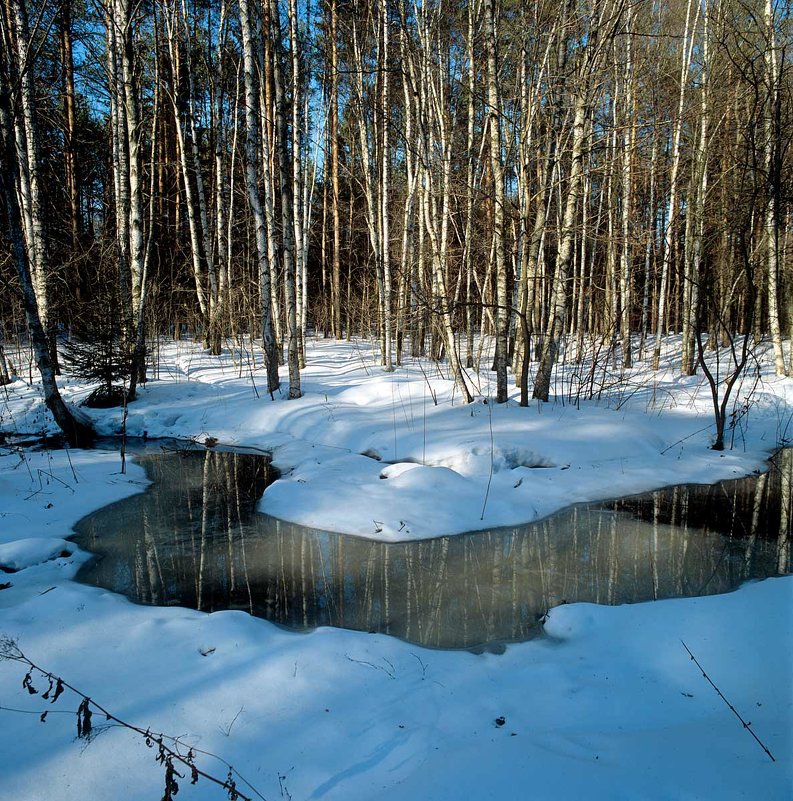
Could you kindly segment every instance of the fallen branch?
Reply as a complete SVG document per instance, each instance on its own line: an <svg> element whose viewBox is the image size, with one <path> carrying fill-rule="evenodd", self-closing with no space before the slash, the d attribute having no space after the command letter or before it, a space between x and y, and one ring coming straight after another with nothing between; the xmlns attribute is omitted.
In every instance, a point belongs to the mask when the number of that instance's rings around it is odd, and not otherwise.
<svg viewBox="0 0 793 801"><path fill-rule="evenodd" d="M751 722L747 722L737 711L707 674L702 666L685 643L681 640L683 646L689 655L691 659L701 671L702 675L714 689L719 696L733 713L740 721L744 729L746 729L765 752L769 756L772 761L776 761L773 755L751 728Z"/></svg>
<svg viewBox="0 0 793 801"><path fill-rule="evenodd" d="M221 787L231 801L253 801L253 797L246 795L237 788L235 775L247 785L255 796L265 801L264 797L225 760L215 754L190 747L186 754L179 750L181 743L180 738L152 732L120 719L74 686L36 664L25 655L13 639L4 636L0 641L0 660L14 661L27 666L28 670L23 680L23 686L30 695L39 694L33 683L34 672L48 682L48 688L40 697L53 704L66 689L81 698L77 714L77 737L88 741L92 739L93 725L91 719L95 712L101 713L107 721L127 729L141 736L149 748L157 747L157 762L166 767L166 785L165 798L170 798L179 791L174 776L182 777L174 768L174 762L180 763L190 770L192 785L202 778ZM196 751L218 760L227 768L228 772L224 780L198 768L195 764ZM40 714L42 723L47 718L47 711ZM22 711L1 707L2 711ZM173 749L164 741L169 741L174 744Z"/></svg>
<svg viewBox="0 0 793 801"><path fill-rule="evenodd" d="M396 671L394 665L387 659L383 656L382 661L386 663L388 667L367 661L354 658L347 654L345 654L346 658L351 662L366 666L372 669L384 672L389 678L394 679L396 678Z"/></svg>

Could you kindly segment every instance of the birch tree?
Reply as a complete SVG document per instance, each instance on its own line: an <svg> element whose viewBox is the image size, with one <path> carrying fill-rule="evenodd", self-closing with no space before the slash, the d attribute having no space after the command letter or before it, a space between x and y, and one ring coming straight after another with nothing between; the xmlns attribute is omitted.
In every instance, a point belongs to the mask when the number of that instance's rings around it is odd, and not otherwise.
<svg viewBox="0 0 793 801"><path fill-rule="evenodd" d="M765 0L764 18L765 32L765 47L764 52L766 87L766 98L763 124L765 167L767 178L767 198L764 218L769 322L776 374L781 376L787 374L782 345L779 302L780 230L781 162L779 121L781 96L779 55L776 31L776 12L773 0Z"/></svg>
<svg viewBox="0 0 793 801"><path fill-rule="evenodd" d="M11 118L14 129L18 158L17 163L19 204L33 290L36 298L40 320L46 336L50 337L49 265L44 223L40 182L40 163L39 142L34 81L35 77L34 55L31 51L31 34L25 0L9 0L5 13L5 34L8 60L16 62L15 79L16 83L15 92L16 112ZM57 354L52 340L49 347L57 371Z"/></svg>
<svg viewBox="0 0 793 801"><path fill-rule="evenodd" d="M133 368L128 389L129 401L135 398L137 384L146 379L145 316L148 289L145 235L141 139L143 132L138 93L135 33L135 25L131 0L113 0L104 10L106 39L108 84L111 100L110 104L114 175L116 230L119 281L126 314L125 333L133 355Z"/></svg>
<svg viewBox="0 0 793 801"><path fill-rule="evenodd" d="M280 15L277 3L270 0L269 15L272 46L271 51L273 78L275 93L275 127L276 157L279 175L281 210L281 241L287 321L287 360L289 375L289 398L301 398L297 312L298 241L294 233L300 230L300 223L296 223L296 216L300 216L298 187L293 184L295 173L299 173L299 166L294 161L299 158L299 153L290 152L290 143L287 126L287 102L284 72ZM299 103L299 99L292 96L292 109ZM296 48L296 43L292 41L291 48ZM290 5L290 10L294 10L294 5Z"/></svg>
<svg viewBox="0 0 793 801"><path fill-rule="evenodd" d="M260 133L260 117L262 113L257 83L258 70L254 47L253 29L248 0L239 0L240 27L243 49L243 72L244 76L246 136L245 141L245 180L249 207L253 218L258 272L261 331L267 374L267 389L271 395L278 390L280 383L278 372L279 362L276 343L273 332L271 305L271 269L268 250L267 232L259 187L259 154L258 137Z"/></svg>
<svg viewBox="0 0 793 801"><path fill-rule="evenodd" d="M682 312L683 316L681 357L681 371L683 375L693 375L695 368L695 342L700 324L700 286L702 271L705 228L705 206L708 189L708 158L710 130L710 79L711 68L710 19L709 0L703 0L701 8L702 24L702 61L700 67L701 73L699 90L700 98L699 131L693 160L688 203L687 230L685 253Z"/></svg>
<svg viewBox="0 0 793 801"><path fill-rule="evenodd" d="M331 315L333 335L338 339L342 337L341 308L341 225L340 202L339 159L339 72L338 49L338 19L337 0L330 0L329 5L330 22L328 47L330 51L330 63L329 128L332 195L332 230L333 234L331 296Z"/></svg>
<svg viewBox="0 0 793 801"><path fill-rule="evenodd" d="M70 445L77 447L87 445L93 440L94 434L87 419L68 408L59 393L48 341L41 319L31 266L31 242L26 242L20 196L21 175L20 162L28 156L17 148L17 129L14 119L25 112L19 65L12 38L12 29L8 5L3 5L0 11L0 187L5 204L13 262L21 291L28 329L37 367L41 378L45 403Z"/></svg>
<svg viewBox="0 0 793 801"><path fill-rule="evenodd" d="M662 268L658 293L655 338L652 360L652 369L659 370L660 364L662 342L667 323L667 298L669 277L673 262L678 214L679 175L682 153L681 147L689 72L695 38L694 33L699 15L700 6L698 0L694 9L695 0L687 0L684 30L681 45L677 111L674 119L671 144L671 169L670 173L668 210L664 233Z"/></svg>
<svg viewBox="0 0 793 801"><path fill-rule="evenodd" d="M552 371L556 361L567 313L568 286L575 236L577 206L580 198L589 118L592 108L592 93L596 89L595 78L621 15L621 2L613 4L607 0L595 3L587 32L579 54L576 85L573 90L573 118L570 136L571 142L570 169L567 185L552 291L551 302L542 355L537 372L533 393L535 399L547 401L549 397Z"/></svg>
<svg viewBox="0 0 793 801"><path fill-rule="evenodd" d="M474 400L463 373L454 331L449 290L445 268L448 257L449 231L451 220L451 163L452 145L446 98L443 63L437 57L438 15L431 14L425 7L416 13L419 43L418 58L408 61L413 92L418 104L417 120L421 129L419 149L419 186L421 210L421 226L426 232L430 245L433 297L440 323L445 350L454 382L461 394L464 404Z"/></svg>
<svg viewBox="0 0 793 801"><path fill-rule="evenodd" d="M496 291L495 299L496 337L495 369L496 373L496 401L503 404L508 399L507 376L507 341L511 306L507 291L507 269L504 250L505 246L504 217L505 196L502 157L501 114L501 104L499 86L499 64L496 31L496 0L485 0L485 23L487 47L487 76L488 122L490 137L490 163L494 192L494 214L493 247L495 259Z"/></svg>
<svg viewBox="0 0 793 801"><path fill-rule="evenodd" d="M184 0L173 0L165 4L164 9L173 79L171 98L177 138L179 156L190 237L190 248L197 301L203 324L205 341L216 355L221 351L217 328L218 286L212 241L214 237L210 229L207 196L199 153L193 104L196 91L192 58L190 51L190 23ZM186 76L187 97L182 96L179 88L183 72Z"/></svg>

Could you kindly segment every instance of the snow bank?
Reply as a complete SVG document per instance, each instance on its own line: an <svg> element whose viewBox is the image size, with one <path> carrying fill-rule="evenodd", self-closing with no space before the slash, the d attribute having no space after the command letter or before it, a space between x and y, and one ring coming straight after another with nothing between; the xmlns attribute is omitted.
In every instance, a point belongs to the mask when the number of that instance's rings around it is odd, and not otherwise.
<svg viewBox="0 0 793 801"><path fill-rule="evenodd" d="M225 757L268 799L658 799L790 799L793 778L793 577L770 579L722 596L615 607L580 604L551 609L544 638L482 655L422 649L381 635L322 629L306 635L288 632L239 612L214 613L134 606L121 597L70 581L86 554L62 555L64 539L80 515L145 488L143 471L132 463L122 476L117 453L0 453L0 562L17 569L0 595L0 634L13 637L27 654L129 722L179 736L182 742ZM756 469L790 427L791 381L772 379L766 367L748 405L736 407L735 451L712 453L709 400L700 380L631 371L620 390L595 402L557 402L525 408L490 403L490 375L482 373L477 403L458 405L450 382L413 363L386 375L359 343L311 342L302 400L272 402L261 393L261 369L254 374L260 397L227 354L218 359L180 342L163 349L162 380L150 382L129 411L130 434L206 439L271 450L286 475L266 491L261 509L289 519L379 538L415 538L533 519L574 501L612 496L682 481L711 481ZM30 800L151 799L162 793L162 770L141 740L116 727L106 728L89 746L74 740L76 699L67 693L53 707L21 687L23 669L0 661L0 796ZM3 429L51 430L37 389L15 381L2 401ZM721 701L689 658L681 641L690 647L710 676L776 757L773 763ZM194 787L182 779L179 799L218 799L224 794L204 781ZM118 411L91 411L102 432L113 433L121 423ZM207 757L200 766L224 778L227 768ZM64 394L75 400L89 390L74 384ZM559 387L572 386L573 373L562 373Z"/></svg>
<svg viewBox="0 0 793 801"><path fill-rule="evenodd" d="M27 538L0 545L0 571L10 573L51 560L61 555L70 556L69 543L65 540L56 538L46 540Z"/></svg>
<svg viewBox="0 0 793 801"><path fill-rule="evenodd" d="M708 483L756 471L784 436L793 436L793 380L773 377L767 360L760 376L746 374L746 386L735 397L731 450L719 453L709 450L714 431L709 389L701 376L680 378L670 363L660 374L639 367L607 378L616 388L591 401L582 400L573 380L580 368L569 366L556 383L560 393L552 403L519 408L515 389L508 404L493 404L490 372L471 377L479 382L477 402L463 406L455 396L453 382L413 359L392 373L383 372L374 353L355 343L313 340L303 378L304 398L286 402L286 386L274 403L261 391L262 371L251 374L233 367L248 361L228 354L216 358L183 341L162 346L160 380L150 381L130 408L126 427L131 436L192 438L203 443L209 436L224 444L269 449L285 476L267 490L260 507L263 512L305 525L380 539L416 539L532 521L575 502L608 498L685 482ZM37 390L17 381L11 386L6 417L17 425L44 416ZM112 434L120 429L120 409L90 411L101 433ZM424 469L398 476L383 469L391 465L420 465ZM78 398L87 388L68 385L64 393Z"/></svg>

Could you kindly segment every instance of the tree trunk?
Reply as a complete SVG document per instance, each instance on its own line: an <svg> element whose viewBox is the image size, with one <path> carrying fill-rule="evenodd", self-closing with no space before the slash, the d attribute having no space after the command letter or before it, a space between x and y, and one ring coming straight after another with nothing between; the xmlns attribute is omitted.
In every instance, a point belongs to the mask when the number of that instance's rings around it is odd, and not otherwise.
<svg viewBox="0 0 793 801"><path fill-rule="evenodd" d="M94 433L87 419L77 415L68 409L60 395L46 335L40 317L30 269L29 254L25 246L22 218L17 191L19 175L13 116L12 86L17 85L14 66L14 55L7 53L4 40L0 45L0 131L2 155L2 168L0 172L0 184L5 202L11 243L12 257L22 292L26 319L37 366L41 377L45 403L70 445L74 447L85 447L93 441Z"/></svg>
<svg viewBox="0 0 793 801"><path fill-rule="evenodd" d="M331 289L332 301L332 330L334 338L341 339L343 335L341 316L341 238L339 168L339 135L338 131L339 111L339 69L338 65L337 0L330 0L330 37L329 44L331 59L330 124L332 203L333 248Z"/></svg>
<svg viewBox="0 0 793 801"><path fill-rule="evenodd" d="M126 187L129 193L123 207L128 215L128 263L131 291L131 313L133 341L133 368L128 391L129 401L135 398L137 384L146 381L145 346L145 309L147 293L143 205L141 179L142 169L140 150L140 114L137 93L135 62L135 45L133 39L132 12L130 0L115 0L113 7L113 18L106 21L117 31L113 41L118 48L118 60L120 65L121 97L124 140L122 146L126 152Z"/></svg>
<svg viewBox="0 0 793 801"><path fill-rule="evenodd" d="M767 196L765 213L766 259L768 290L768 314L776 375L782 376L786 374L781 332L779 302L780 237L779 232L779 219L781 191L781 164L779 123L781 115L781 102L779 56L777 49L775 25L775 13L773 0L766 0L764 16L766 32L765 65L766 69L767 93L764 116L765 164L767 175Z"/></svg>
<svg viewBox="0 0 793 801"><path fill-rule="evenodd" d="M683 375L693 375L696 368L695 346L700 320L700 298L705 230L705 204L708 186L708 157L710 104L709 99L710 64L709 15L707 1L703 5L703 32L700 95L699 136L692 167L693 171L687 219L690 223L691 242L687 236L686 246L687 256L685 268L682 351L681 358L681 371ZM716 297L716 288L712 285L711 292Z"/></svg>
<svg viewBox="0 0 793 801"><path fill-rule="evenodd" d="M299 197L294 190L288 167L290 159L286 114L286 95L283 71L281 63L281 35L280 20L277 3L270 1L270 8L273 46L272 51L273 77L275 90L275 136L279 174L281 202L281 233L287 320L287 362L289 374L289 399L301 398L297 320L297 309L295 215ZM299 102L293 97L292 103Z"/></svg>
<svg viewBox="0 0 793 801"><path fill-rule="evenodd" d="M253 37L249 11L248 0L239 0L240 20L243 44L246 129L245 152L245 176L248 199L254 221L260 297L262 339L268 379L268 391L271 395L279 389L278 356L272 327L271 304L270 268L265 220L262 210L258 182L259 151L256 137L259 129L257 115L261 113L255 84L257 68L253 45Z"/></svg>
<svg viewBox="0 0 793 801"><path fill-rule="evenodd" d="M631 224L632 216L633 156L635 137L635 128L634 124L636 108L634 92L633 36L633 6L628 2L626 9L625 59L624 68L622 164L622 182L621 186L622 218L620 268L620 332L622 344L623 367L627 369L632 366L631 334L632 279L632 228Z"/></svg>
<svg viewBox="0 0 793 801"><path fill-rule="evenodd" d="M390 248L389 204L390 178L390 95L389 62L390 54L388 0L382 0L380 16L381 40L381 57L383 68L381 75L381 95L380 99L381 131L380 216L379 234L380 244L380 261L383 279L383 337L384 347L383 358L384 368L388 373L394 370L392 351L392 282Z"/></svg>
<svg viewBox="0 0 793 801"><path fill-rule="evenodd" d="M75 139L76 121L74 71L72 41L72 0L62 0L59 19L60 54L63 74L62 83L64 127L64 168L69 209L68 213L72 250L75 254L78 250L81 233L81 221Z"/></svg>
<svg viewBox="0 0 793 801"><path fill-rule="evenodd" d="M681 157L681 144L684 110L689 68L691 60L694 38L693 31L696 26L699 14L699 2L692 20L692 8L693 0L688 0L684 33L681 49L680 81L677 112L674 122L672 139L671 168L669 196L669 208L664 231L664 247L661 276L658 297L656 325L656 335L651 366L653 370L659 370L663 336L667 328L667 316L666 307L669 279L675 247L675 238L678 208L678 179Z"/></svg>
<svg viewBox="0 0 793 801"><path fill-rule="evenodd" d="M508 400L507 374L507 341L511 309L507 288L507 268L505 259L504 212L505 198L501 146L501 104L498 77L498 60L496 30L496 0L485 0L485 20L487 43L488 117L490 136L490 161L494 190L494 228L493 232L496 282L495 308L496 334L495 362L496 376L496 401L501 404Z"/></svg>
<svg viewBox="0 0 793 801"><path fill-rule="evenodd" d="M10 39L9 46L15 49L15 53L9 53L9 58L16 60L17 68L15 72L18 88L16 99L17 113L12 116L18 153L18 182L21 218L33 289L36 297L40 320L46 336L50 340L50 328L49 269L47 247L42 209L42 200L39 176L40 154L38 148L39 142L34 84L34 60L30 48L31 39L26 8L24 0L9 0L6 12L6 30ZM53 338L49 345L54 369L57 373L57 354Z"/></svg>
<svg viewBox="0 0 793 801"><path fill-rule="evenodd" d="M570 171L566 189L567 193L561 225L558 251L545 339L532 397L548 402L552 373L565 327L570 271L574 253L577 205L580 198L583 175L583 164L588 128L588 120L592 104L593 75L597 74L605 47L604 42L610 44L621 17L620 7L604 1L594 5L585 50L580 59L574 95ZM610 29L604 33L602 29L607 21Z"/></svg>

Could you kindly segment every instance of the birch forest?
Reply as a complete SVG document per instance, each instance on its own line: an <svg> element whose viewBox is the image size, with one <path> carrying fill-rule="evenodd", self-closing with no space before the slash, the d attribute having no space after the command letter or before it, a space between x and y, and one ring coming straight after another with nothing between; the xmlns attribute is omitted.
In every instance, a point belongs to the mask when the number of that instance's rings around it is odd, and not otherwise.
<svg viewBox="0 0 793 801"><path fill-rule="evenodd" d="M771 345L777 375L792 373L783 343L793 330L793 19L787 0L157 0L2 0L0 13L0 384L17 368L6 353L29 347L54 415L71 439L80 440L83 423L58 397L59 349L99 325L115 329L133 365L126 388L127 401L150 373L157 338L193 336L216 354L230 341L250 341L270 395L279 391L279 365L289 399L300 397L307 336L366 337L378 342L384 370L418 355L443 360L464 401L473 398L472 370L495 370L498 403L517 385L521 403L549 399L557 361L598 357L629 368L641 360L658 369L663 340L674 333L682 375L700 370L708 350Z"/></svg>

